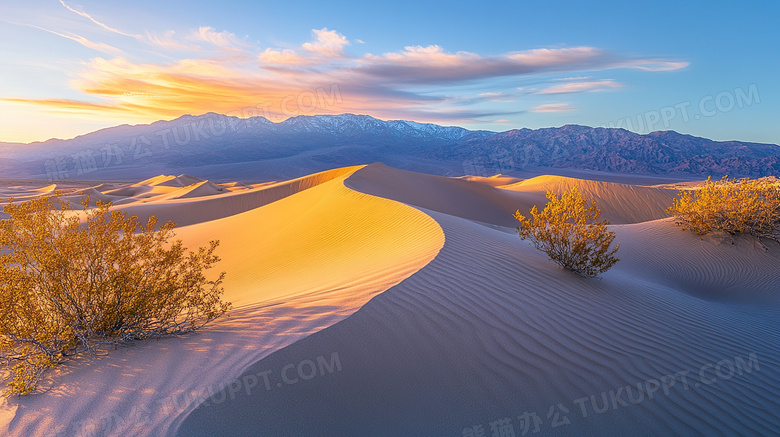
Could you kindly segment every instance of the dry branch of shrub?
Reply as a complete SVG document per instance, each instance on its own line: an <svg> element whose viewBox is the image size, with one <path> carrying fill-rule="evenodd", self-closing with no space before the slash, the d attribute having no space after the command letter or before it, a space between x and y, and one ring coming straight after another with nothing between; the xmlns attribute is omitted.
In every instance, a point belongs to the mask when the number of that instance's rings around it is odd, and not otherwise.
<svg viewBox="0 0 780 437"><path fill-rule="evenodd" d="M540 213L535 205L530 211L531 219L523 215L518 210L514 216L521 224L517 229L521 239L529 239L536 248L543 251L554 261L565 268L585 277L595 277L611 268L619 259L614 256L620 245L610 248L616 234L607 229L608 221L597 221L601 213L593 201L588 205L575 186L570 191L563 193L559 198L554 192L547 192L548 203Z"/></svg>

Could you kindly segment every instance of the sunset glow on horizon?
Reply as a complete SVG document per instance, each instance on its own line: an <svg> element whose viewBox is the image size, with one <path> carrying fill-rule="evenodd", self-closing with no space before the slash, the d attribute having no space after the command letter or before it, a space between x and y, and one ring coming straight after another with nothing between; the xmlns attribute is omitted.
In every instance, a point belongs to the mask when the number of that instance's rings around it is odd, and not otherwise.
<svg viewBox="0 0 780 437"><path fill-rule="evenodd" d="M0 20L3 79L0 89L0 142L27 142L71 137L116 124L134 124L212 112L242 116L264 115L275 123L296 115L356 113L384 119L402 119L491 130L576 124L623 127L642 133L636 126L621 125L619 121L687 101L695 108L704 97L754 86L762 104L687 122L681 116L651 130L671 129L716 139L780 142L780 138L767 124L777 104L767 98L778 90L770 76L777 59L756 60L767 68L702 72L720 60L709 50L686 41L675 41L672 34L638 43L642 25L633 26L637 35L624 35L625 23L604 21L606 39L578 37L577 29L585 29L572 2L569 12L555 15L549 10L512 5L500 11L474 11L473 25L467 27L468 15L445 25L433 17L429 28L405 31L423 25L418 17L380 9L360 12L341 4L299 19L282 5L236 4L233 12L205 3L176 7L147 2L131 5L55 0L4 6ZM381 29L362 21L375 14L384 24ZM446 14L435 7L418 6L422 12ZM495 23L476 22L490 15ZM626 20L631 11L615 11ZM750 29L746 29L743 41L750 42ZM683 18L673 14L670 23ZM524 18L513 23L511 15Z"/></svg>

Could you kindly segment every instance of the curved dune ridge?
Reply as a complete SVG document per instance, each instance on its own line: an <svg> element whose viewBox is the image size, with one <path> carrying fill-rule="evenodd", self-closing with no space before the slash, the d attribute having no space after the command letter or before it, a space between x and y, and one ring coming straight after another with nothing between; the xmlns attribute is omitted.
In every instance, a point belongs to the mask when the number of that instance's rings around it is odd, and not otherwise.
<svg viewBox="0 0 780 437"><path fill-rule="evenodd" d="M381 197L390 198L407 204L498 226L516 226L517 222L511 215L519 208L528 209L535 204L543 204L545 200L543 193L517 193L496 188L488 184L457 178L450 178L416 173L394 169L381 164L372 164L362 169L347 180L346 185L359 191Z"/></svg>
<svg viewBox="0 0 780 437"><path fill-rule="evenodd" d="M108 355L70 361L49 373L43 385L45 393L4 400L0 407L0 434L15 436L71 436L75 435L156 436L173 434L176 420L261 358L347 317L375 295L403 281L433 259L444 244L444 235L436 222L418 210L394 201L360 193L344 187L344 179L361 167L350 167L294 180L205 197L170 199L135 205L149 199L141 199L121 209L151 214L145 207L151 204L164 218L188 217L193 224L176 229L177 235L191 248L217 238L221 241L217 269L229 272L224 283L226 300L233 302L235 309L202 330L189 335L139 343L112 351ZM163 176L137 188L159 187Z"/></svg>
<svg viewBox="0 0 780 437"><path fill-rule="evenodd" d="M481 429L487 436L505 419L513 424L515 435L774 435L780 427L780 331L776 323L780 314L780 246L756 244L747 238L733 244L715 237L702 239L681 230L668 219L612 227L621 243L620 262L600 280L585 279L564 271L515 235L511 228L483 226L497 218L504 198L490 190L373 165L356 171L345 183L353 189L411 203L437 220L447 240L436 258L413 276L377 296L348 318L274 353L248 367L239 380L270 371L269 390L227 390L181 417L176 436L242 435L267 436L285 435L460 436ZM645 191L625 189L624 193L641 197Z"/></svg>
<svg viewBox="0 0 780 437"><path fill-rule="evenodd" d="M350 301L365 302L368 296L397 282L399 277L406 277L430 259L432 247L440 248L444 241L440 229L428 216L401 204L354 191L346 187L343 182L347 175L337 178L245 213L186 227L177 231L177 235L192 246L206 245L208 241L219 237L223 260L219 268L231 273L225 283L226 297L236 305L252 304L260 298L265 302L282 301L288 304L298 299L310 296L330 305L351 306Z"/></svg>

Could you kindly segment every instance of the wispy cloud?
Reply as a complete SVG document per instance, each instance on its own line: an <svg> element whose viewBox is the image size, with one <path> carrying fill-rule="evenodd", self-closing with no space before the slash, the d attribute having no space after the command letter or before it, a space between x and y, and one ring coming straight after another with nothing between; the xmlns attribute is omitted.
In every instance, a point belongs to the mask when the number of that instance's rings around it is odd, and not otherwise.
<svg viewBox="0 0 780 437"><path fill-rule="evenodd" d="M640 70L656 72L661 71L669 71L683 69L690 65L690 62L678 61L654 60L650 60L646 61L630 61L623 64L626 68L640 69Z"/></svg>
<svg viewBox="0 0 780 437"><path fill-rule="evenodd" d="M251 46L233 33L228 31L217 31L214 27L203 26L183 35L177 34L174 30L170 30L160 33L147 32L144 36L139 36L139 41L152 46L170 51L219 51L233 53L243 53Z"/></svg>
<svg viewBox="0 0 780 437"><path fill-rule="evenodd" d="M13 98L0 98L1 102L17 103L40 106L52 112L56 112L71 113L75 112L83 114L94 114L96 111L114 113L125 116L129 108L127 107L122 107L112 104L104 104L68 99L35 99Z"/></svg>
<svg viewBox="0 0 780 437"><path fill-rule="evenodd" d="M222 49L239 50L247 45L243 41L234 34L227 31L218 31L212 27L202 26L198 30L194 35L193 39L197 41L203 41Z"/></svg>
<svg viewBox="0 0 780 437"><path fill-rule="evenodd" d="M532 108L530 112L542 113L559 112L575 111L577 108L572 107L567 103L551 103L549 104L543 104Z"/></svg>
<svg viewBox="0 0 780 437"><path fill-rule="evenodd" d="M133 38L144 43L161 48L176 50L198 51L203 48L200 44L205 43L219 49L239 52L249 45L230 31L218 31L214 28L209 26L202 26L182 38L178 38L175 31L168 30L159 35L148 31L144 35L128 33L101 22L85 11L80 11L60 0L60 2L67 10L87 19L101 28L117 34Z"/></svg>
<svg viewBox="0 0 780 437"><path fill-rule="evenodd" d="M148 32L141 38L143 42L159 48L173 50L199 51L201 47L192 43L186 43L182 40L178 39L174 30L168 30L160 34L156 34Z"/></svg>
<svg viewBox="0 0 780 437"><path fill-rule="evenodd" d="M687 67L687 62L673 62L656 59L629 59L592 47L584 47L545 49L537 49L491 56L483 56L468 52L451 53L436 45L426 47L418 46L409 46L400 52L386 53L380 56L368 54L361 59L358 69L366 75L382 78L396 78L406 83L429 84L444 84L511 76L519 76L540 73L598 70L620 68L631 68L652 71Z"/></svg>
<svg viewBox="0 0 780 437"><path fill-rule="evenodd" d="M30 24L19 24L21 25L41 30L76 42L88 48L105 53L115 55L123 53L124 52L120 49L104 43L92 41L84 37L71 32L63 33Z"/></svg>
<svg viewBox="0 0 780 437"><path fill-rule="evenodd" d="M612 90L620 88L624 85L611 79L606 79L604 80L574 81L560 84L556 84L536 92L536 94L564 94L571 93L594 92Z"/></svg>
<svg viewBox="0 0 780 437"><path fill-rule="evenodd" d="M104 29L109 31L115 33L126 36L131 37L137 38L139 36L124 32L99 21L87 13L82 11L77 10L67 4L62 0L59 1L66 9L83 17L86 18Z"/></svg>

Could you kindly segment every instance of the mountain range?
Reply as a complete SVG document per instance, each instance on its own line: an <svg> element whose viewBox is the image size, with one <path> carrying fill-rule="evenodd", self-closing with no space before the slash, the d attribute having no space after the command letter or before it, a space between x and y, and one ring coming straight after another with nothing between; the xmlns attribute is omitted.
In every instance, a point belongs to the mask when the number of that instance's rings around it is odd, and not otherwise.
<svg viewBox="0 0 780 437"><path fill-rule="evenodd" d="M780 145L733 141L720 142L669 131L659 131L644 135L617 128L596 128L574 125L537 129L518 129L501 132L479 131L399 120L383 121L364 114L297 116L276 124L263 117L241 118L211 113L198 116L185 115L174 120L141 125L125 125L104 129L68 140L55 139L27 144L0 142L0 177L92 180L135 179L173 173L189 173L215 180L222 179L264 181L287 179L337 167L378 162L403 169L447 176L509 174L540 168L565 169L643 175L658 175L688 177L713 176L763 176L780 174Z"/></svg>

